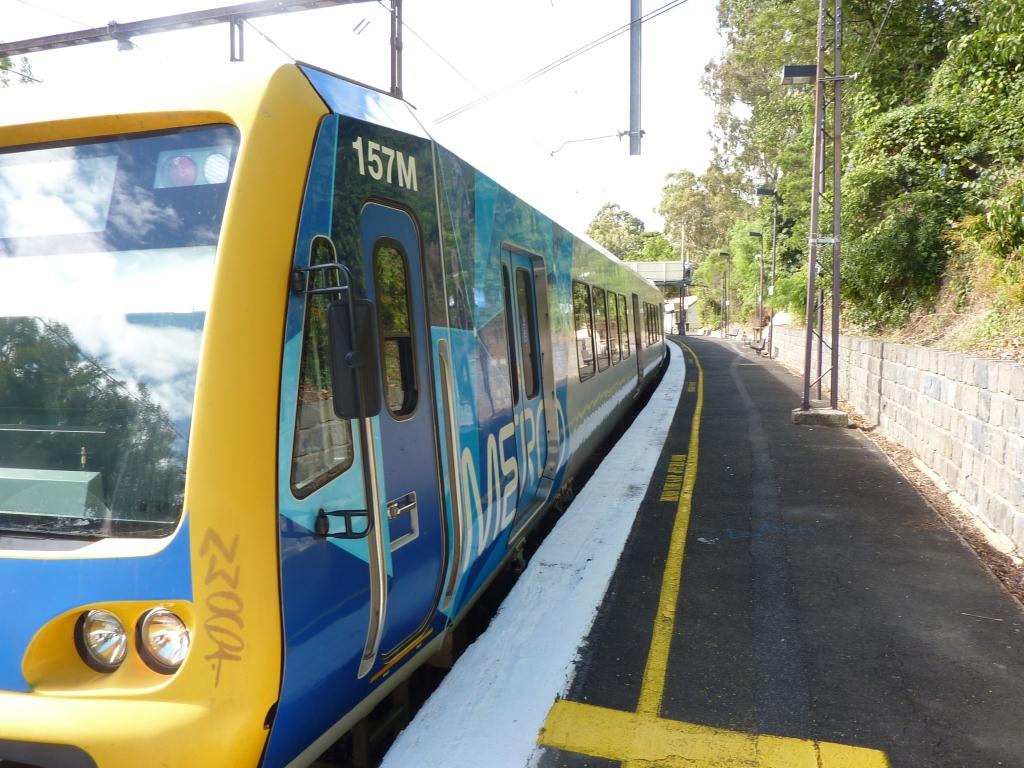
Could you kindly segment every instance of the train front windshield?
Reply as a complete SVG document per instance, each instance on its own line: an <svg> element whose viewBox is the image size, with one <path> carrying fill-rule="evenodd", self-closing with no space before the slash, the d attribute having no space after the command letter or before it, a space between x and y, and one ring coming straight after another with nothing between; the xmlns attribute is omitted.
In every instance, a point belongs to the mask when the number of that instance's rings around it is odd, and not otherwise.
<svg viewBox="0 0 1024 768"><path fill-rule="evenodd" d="M100 537L146 537L167 535L176 528L182 512L185 465L202 333L213 284L214 259L238 142L237 130L229 126L209 126L148 134L0 150L0 535Z"/></svg>

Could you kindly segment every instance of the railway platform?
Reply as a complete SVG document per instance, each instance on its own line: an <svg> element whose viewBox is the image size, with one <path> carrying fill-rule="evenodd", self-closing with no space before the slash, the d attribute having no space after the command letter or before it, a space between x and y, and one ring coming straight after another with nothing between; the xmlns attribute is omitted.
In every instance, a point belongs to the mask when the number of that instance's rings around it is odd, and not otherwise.
<svg viewBox="0 0 1024 768"><path fill-rule="evenodd" d="M792 425L798 379L732 341L685 338L648 410L661 408L666 433L650 428L626 448L652 464L634 516L624 507L635 479L616 446L594 476L599 489L576 516L572 507L548 539L562 540L563 561L541 547L490 628L466 654L390 753L384 765L582 768L677 766L716 768L1024 768L1024 611L870 440L856 430ZM619 540L609 505L617 505L629 527ZM586 607L594 590L600 607Z"/></svg>

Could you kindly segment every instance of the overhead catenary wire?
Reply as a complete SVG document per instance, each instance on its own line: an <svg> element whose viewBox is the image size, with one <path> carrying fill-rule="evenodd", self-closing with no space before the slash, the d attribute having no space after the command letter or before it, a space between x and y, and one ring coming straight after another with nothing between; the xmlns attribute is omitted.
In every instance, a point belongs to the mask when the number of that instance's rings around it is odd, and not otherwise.
<svg viewBox="0 0 1024 768"><path fill-rule="evenodd" d="M889 0L884 16L871 44L865 63L859 74L862 74L867 71L873 59L880 37L894 4L895 0Z"/></svg>
<svg viewBox="0 0 1024 768"><path fill-rule="evenodd" d="M14 0L23 5L55 17L74 23L83 27L88 27L93 26L83 21L52 10L34 3L29 2L26 0Z"/></svg>
<svg viewBox="0 0 1024 768"><path fill-rule="evenodd" d="M403 28L405 29L415 37L440 60L461 78L464 82L475 90L479 90L478 86L473 82L446 57L441 53L422 36L407 23L403 17L402 24ZM391 10L383 0L377 0L378 4L390 14Z"/></svg>
<svg viewBox="0 0 1024 768"><path fill-rule="evenodd" d="M614 29L553 61L519 80L495 90L461 106L437 118L434 122L441 123L453 118L490 100L526 84L629 31L633 23L628 23ZM689 0L669 0L671 1L641 16L638 23L643 24L685 3Z"/></svg>
<svg viewBox="0 0 1024 768"><path fill-rule="evenodd" d="M629 135L630 131L626 130L604 135L577 139L566 140L558 147L550 152L550 156L553 156L570 144L589 142L611 138L621 138Z"/></svg>
<svg viewBox="0 0 1024 768"><path fill-rule="evenodd" d="M286 51L270 37L256 26L247 18L244 23L255 31L293 63L297 62L297 59Z"/></svg>

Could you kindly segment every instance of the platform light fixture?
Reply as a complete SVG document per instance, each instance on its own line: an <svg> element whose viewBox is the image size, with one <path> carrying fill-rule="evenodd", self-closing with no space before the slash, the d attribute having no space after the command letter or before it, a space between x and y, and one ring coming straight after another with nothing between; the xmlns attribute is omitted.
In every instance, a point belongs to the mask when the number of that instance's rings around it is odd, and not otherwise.
<svg viewBox="0 0 1024 768"><path fill-rule="evenodd" d="M768 348L768 356L771 360L773 356L774 297L776 273L777 233L778 203L779 199L776 189L772 187L763 186L756 189L756 195L760 197L772 197L772 261L768 289L769 305Z"/></svg>
<svg viewBox="0 0 1024 768"><path fill-rule="evenodd" d="M722 338L726 338L728 330L729 314L728 309L729 305L728 290L728 283L729 263L730 253L726 251L722 251L718 253L725 261L725 271L723 285L722 318L723 324Z"/></svg>
<svg viewBox="0 0 1024 768"><path fill-rule="evenodd" d="M762 339L763 325L763 306L764 284L764 243L763 234L759 231L749 231L749 236L758 239L760 246L760 253L756 257L759 264L759 283L757 301L758 324L757 327L757 339L760 343Z"/></svg>
<svg viewBox="0 0 1024 768"><path fill-rule="evenodd" d="M784 65L780 83L784 85L804 85L816 83L818 69L816 64L804 64L796 65L791 64Z"/></svg>

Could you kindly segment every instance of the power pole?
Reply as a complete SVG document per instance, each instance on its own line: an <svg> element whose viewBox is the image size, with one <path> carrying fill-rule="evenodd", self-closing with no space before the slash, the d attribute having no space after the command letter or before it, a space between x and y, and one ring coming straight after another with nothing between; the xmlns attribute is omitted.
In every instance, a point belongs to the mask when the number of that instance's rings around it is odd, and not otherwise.
<svg viewBox="0 0 1024 768"><path fill-rule="evenodd" d="M806 319L806 332L802 410L810 410L810 392L813 384L820 384L825 374L821 372L815 381L811 379L813 336L818 335L820 345L824 343L823 328L815 332L815 315L817 292L818 246L832 245L831 324L831 367L825 372L830 374L830 407L838 409L839 371L839 328L840 312L841 142L842 68L842 41L843 33L842 0L820 0L817 35L817 50L815 104L815 130L812 163L812 190ZM826 146L830 141L833 165L832 182L832 225L830 233L821 231L820 202L825 199L826 173L825 168ZM831 74L826 67L829 48L832 53L832 69ZM831 107L832 128L828 129L828 111Z"/></svg>
<svg viewBox="0 0 1024 768"><path fill-rule="evenodd" d="M642 131L640 126L641 98L641 0L631 0L630 47L630 155L640 155Z"/></svg>

